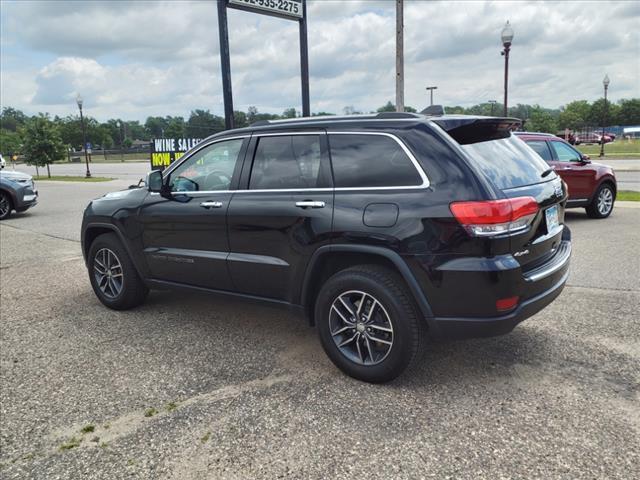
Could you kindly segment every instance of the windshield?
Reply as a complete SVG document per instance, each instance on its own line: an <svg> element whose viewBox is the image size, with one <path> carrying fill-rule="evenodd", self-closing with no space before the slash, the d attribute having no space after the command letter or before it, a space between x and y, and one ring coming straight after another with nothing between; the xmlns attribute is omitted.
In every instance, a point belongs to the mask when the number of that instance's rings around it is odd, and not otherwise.
<svg viewBox="0 0 640 480"><path fill-rule="evenodd" d="M555 178L555 173L542 178L542 174L550 168L531 148L518 138L512 136L508 138L464 145L460 146L468 155L476 166L500 189L507 189L549 181Z"/></svg>

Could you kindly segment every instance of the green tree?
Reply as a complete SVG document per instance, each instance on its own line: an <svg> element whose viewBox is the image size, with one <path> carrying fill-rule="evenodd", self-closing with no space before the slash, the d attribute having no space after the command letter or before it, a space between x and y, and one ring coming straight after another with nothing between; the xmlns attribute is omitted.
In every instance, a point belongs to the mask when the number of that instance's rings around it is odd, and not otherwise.
<svg viewBox="0 0 640 480"><path fill-rule="evenodd" d="M282 114L282 118L296 118L297 116L296 109L292 107L284 110Z"/></svg>
<svg viewBox="0 0 640 480"><path fill-rule="evenodd" d="M24 126L28 119L28 118L22 111L15 109L11 107L4 107L0 116L0 127L13 132L17 132L20 127Z"/></svg>
<svg viewBox="0 0 640 480"><path fill-rule="evenodd" d="M247 119L247 115L244 112L240 111L234 111L234 122L235 128L240 128L247 127L249 124Z"/></svg>
<svg viewBox="0 0 640 480"><path fill-rule="evenodd" d="M603 126L603 121L606 126L619 124L619 114L621 107L618 105L607 100L605 111L605 102L603 98L597 100L591 105L587 119L587 121L590 126L599 127Z"/></svg>
<svg viewBox="0 0 640 480"><path fill-rule="evenodd" d="M165 134L167 138L182 138L186 136L186 132L185 131L186 127L185 123L184 118L180 116L175 117L167 116L167 126L165 130Z"/></svg>
<svg viewBox="0 0 640 480"><path fill-rule="evenodd" d="M557 123L550 110L536 105L529 110L529 117L525 125L526 130L537 132L556 133L558 127Z"/></svg>
<svg viewBox="0 0 640 480"><path fill-rule="evenodd" d="M0 153L9 159L11 155L19 153L21 150L21 140L19 135L17 132L2 128L0 131Z"/></svg>
<svg viewBox="0 0 640 480"><path fill-rule="evenodd" d="M186 125L186 136L190 138L204 138L208 136L219 132L225 130L224 119L211 113L209 110L195 109L197 110L192 111Z"/></svg>
<svg viewBox="0 0 640 480"><path fill-rule="evenodd" d="M620 100L619 105L618 120L620 125L631 126L636 125L640 125L640 98L631 98L633 99Z"/></svg>
<svg viewBox="0 0 640 480"><path fill-rule="evenodd" d="M150 116L146 120L144 127L146 132L146 135L150 138L161 138L166 136L166 130L168 126L168 121L166 118L158 116L154 117Z"/></svg>
<svg viewBox="0 0 640 480"><path fill-rule="evenodd" d="M389 100L386 104L380 107L375 111L380 113L384 112L395 112L396 110L395 105L390 101Z"/></svg>
<svg viewBox="0 0 640 480"><path fill-rule="evenodd" d="M41 114L27 122L20 132L21 134L23 146L22 150L26 163L31 165L35 165L37 170L38 166L46 166L48 175L50 178L50 164L65 157L66 149L57 126L45 115Z"/></svg>
<svg viewBox="0 0 640 480"><path fill-rule="evenodd" d="M591 106L587 100L577 100L569 103L561 109L558 122L561 129L568 128L573 130L580 129L586 126Z"/></svg>

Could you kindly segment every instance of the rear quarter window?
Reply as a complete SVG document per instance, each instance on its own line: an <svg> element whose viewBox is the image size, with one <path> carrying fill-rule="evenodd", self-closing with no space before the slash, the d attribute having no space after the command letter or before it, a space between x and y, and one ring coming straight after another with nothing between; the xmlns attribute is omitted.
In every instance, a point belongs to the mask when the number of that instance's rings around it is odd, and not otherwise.
<svg viewBox="0 0 640 480"><path fill-rule="evenodd" d="M533 150L522 141L514 136L507 138L469 144L461 146L468 156L473 165L479 168L493 183L497 187L501 189L507 189L544 182L556 178L554 173L543 178L541 174L550 168L547 163Z"/></svg>
<svg viewBox="0 0 640 480"><path fill-rule="evenodd" d="M329 141L335 186L339 188L385 187L420 186L423 182L421 176L410 158L398 142L393 138L385 135L365 134L329 134Z"/></svg>

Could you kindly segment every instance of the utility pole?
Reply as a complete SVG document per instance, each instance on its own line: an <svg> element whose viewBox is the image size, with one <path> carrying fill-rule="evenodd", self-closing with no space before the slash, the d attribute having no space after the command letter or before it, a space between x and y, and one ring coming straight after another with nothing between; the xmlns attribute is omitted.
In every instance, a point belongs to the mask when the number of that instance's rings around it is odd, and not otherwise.
<svg viewBox="0 0 640 480"><path fill-rule="evenodd" d="M302 116L307 117L311 116L310 107L309 78L308 46L307 31L307 25L306 0L302 0L303 15L299 22L300 55L301 75L302 109Z"/></svg>
<svg viewBox="0 0 640 480"><path fill-rule="evenodd" d="M396 112L404 112L404 71L403 38L403 0L396 0Z"/></svg>
<svg viewBox="0 0 640 480"><path fill-rule="evenodd" d="M431 87L426 87L426 90L429 91L430 91L430 105L433 105L433 91L439 87L436 86L429 86Z"/></svg>
<svg viewBox="0 0 640 480"><path fill-rule="evenodd" d="M225 117L225 129L234 129L234 117L232 95L232 89L230 67L230 60L228 30L227 15L226 9L227 7L226 0L218 0L217 4L219 39L220 48L221 68Z"/></svg>

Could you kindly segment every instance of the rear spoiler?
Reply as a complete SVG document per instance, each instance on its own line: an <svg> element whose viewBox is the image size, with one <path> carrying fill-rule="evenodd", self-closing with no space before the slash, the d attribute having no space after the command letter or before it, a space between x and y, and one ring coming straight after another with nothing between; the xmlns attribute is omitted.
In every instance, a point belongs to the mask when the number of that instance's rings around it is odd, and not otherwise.
<svg viewBox="0 0 640 480"><path fill-rule="evenodd" d="M510 132L517 129L522 125L522 120L515 118L479 117L451 116L453 117L435 118L431 120L442 128L454 139L461 145L469 144L499 139L510 137Z"/></svg>

